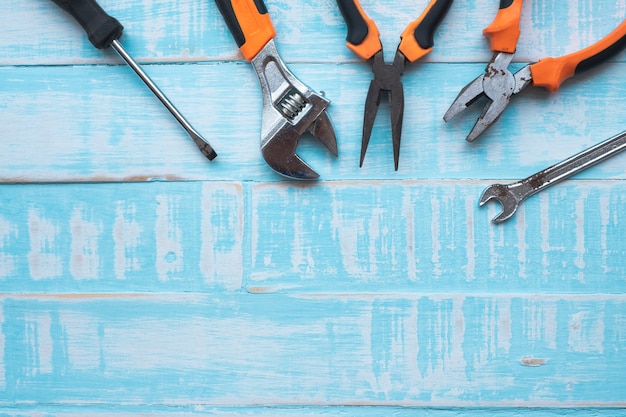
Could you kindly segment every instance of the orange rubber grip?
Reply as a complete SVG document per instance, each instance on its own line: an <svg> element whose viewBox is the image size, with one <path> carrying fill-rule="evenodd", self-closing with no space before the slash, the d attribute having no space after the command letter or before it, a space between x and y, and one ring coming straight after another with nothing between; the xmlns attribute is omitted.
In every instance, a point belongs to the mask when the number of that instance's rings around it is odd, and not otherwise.
<svg viewBox="0 0 626 417"><path fill-rule="evenodd" d="M225 20L229 29L246 60L251 61L275 35L275 31L268 12L262 0L215 0L217 6Z"/></svg>
<svg viewBox="0 0 626 417"><path fill-rule="evenodd" d="M382 50L382 44L379 37L379 32L375 23L364 11L357 0L336 0L348 28L348 32L346 46L358 56L367 61L377 53Z"/></svg>
<svg viewBox="0 0 626 417"><path fill-rule="evenodd" d="M401 35L401 41L398 48L409 62L415 62L432 51L434 46L433 36L435 31L447 13L453 1L454 0L431 0L422 14L405 28Z"/></svg>
<svg viewBox="0 0 626 417"><path fill-rule="evenodd" d="M491 52L499 52L514 53L520 34L520 22L523 0L501 0L500 8L493 22L488 27L483 30L483 35L489 40Z"/></svg>
<svg viewBox="0 0 626 417"><path fill-rule="evenodd" d="M552 92L557 91L562 82L576 74L591 68L607 60L619 52L626 47L626 18L619 26L604 38L592 45L579 51L557 58L545 58L530 66L531 73L533 81L533 85L543 87Z"/></svg>

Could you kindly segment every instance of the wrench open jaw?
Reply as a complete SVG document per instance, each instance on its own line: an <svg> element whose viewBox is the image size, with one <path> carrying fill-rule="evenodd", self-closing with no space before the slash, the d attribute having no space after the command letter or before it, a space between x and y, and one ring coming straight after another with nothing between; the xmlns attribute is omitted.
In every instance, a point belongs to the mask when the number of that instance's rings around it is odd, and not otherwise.
<svg viewBox="0 0 626 417"><path fill-rule="evenodd" d="M491 185L483 191L479 204L482 206L491 200L496 200L502 205L502 211L492 219L492 223L501 223L512 217L516 212L521 200L517 194L511 190L511 186L500 184Z"/></svg>
<svg viewBox="0 0 626 417"><path fill-rule="evenodd" d="M333 155L337 156L337 140L332 122L326 111L330 101L310 89L293 75L279 56L274 41L270 40L256 56L250 61L258 76L263 96L263 107L261 127L261 152L265 161L276 172L286 177L303 180L313 180L320 176L295 153L299 138L307 131L325 146Z"/></svg>

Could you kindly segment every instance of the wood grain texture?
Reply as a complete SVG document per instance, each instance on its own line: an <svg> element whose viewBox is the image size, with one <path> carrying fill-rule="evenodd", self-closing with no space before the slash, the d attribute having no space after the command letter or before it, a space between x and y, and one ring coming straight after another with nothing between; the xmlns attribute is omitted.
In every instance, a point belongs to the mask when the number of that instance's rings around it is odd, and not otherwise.
<svg viewBox="0 0 626 417"><path fill-rule="evenodd" d="M318 405L491 406L623 406L624 381L626 306L622 296L426 296L388 295L291 297L282 295L251 296L247 294L216 297L212 295L134 295L122 296L7 296L2 299L3 359L3 404L54 403L118 405L253 405ZM544 362L530 367L529 358Z"/></svg>
<svg viewBox="0 0 626 417"><path fill-rule="evenodd" d="M246 416L485 416L626 416L626 296L625 155L618 156L524 202L512 220L497 227L489 222L499 207L478 207L481 190L491 183L521 179L626 129L626 52L620 52L608 62L565 82L556 94L530 88L515 98L497 123L473 145L463 140L480 112L480 104L446 124L441 118L462 87L483 71L491 55L481 31L495 17L498 1L457 0L436 34L434 51L404 72L405 112L399 171L394 173L388 105L382 103L363 168L358 168L364 102L372 71L345 47L346 28L334 0L266 1L277 31L276 43L284 60L297 77L332 100L329 111L339 139L338 159L305 137L297 151L321 176L321 181L307 184L287 181L269 170L259 151L261 93L253 69L244 61L212 0L101 0L102 7L126 26L121 42L176 106L216 149L219 158L209 163L169 114L111 50L95 51L76 22L49 0L6 0L0 39L0 417ZM581 49L603 37L626 18L626 0L526 1L523 8L522 32L513 67ZM386 56L392 57L403 27L420 13L429 1L361 0L361 4L378 25Z"/></svg>
<svg viewBox="0 0 626 417"><path fill-rule="evenodd" d="M0 185L0 204L6 209L0 215L0 274L3 292L63 292L202 291L240 288L242 279L243 199L241 186L234 183L201 182L168 183L157 182L141 184L136 183L91 185L79 184L27 185Z"/></svg>

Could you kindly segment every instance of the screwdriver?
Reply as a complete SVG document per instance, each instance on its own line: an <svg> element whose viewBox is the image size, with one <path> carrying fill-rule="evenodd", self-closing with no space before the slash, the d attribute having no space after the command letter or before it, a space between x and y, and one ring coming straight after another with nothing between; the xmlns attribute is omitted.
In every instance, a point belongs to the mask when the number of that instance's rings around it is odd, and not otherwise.
<svg viewBox="0 0 626 417"><path fill-rule="evenodd" d="M177 120L189 135L197 146L202 154L206 156L209 160L213 160L217 155L207 140L199 134L160 90L123 47L118 40L122 36L123 28L119 21L109 15L93 0L51 0L56 4L74 17L77 22L81 25L87 34L89 40L96 48L101 49L111 46L118 54L134 71Z"/></svg>

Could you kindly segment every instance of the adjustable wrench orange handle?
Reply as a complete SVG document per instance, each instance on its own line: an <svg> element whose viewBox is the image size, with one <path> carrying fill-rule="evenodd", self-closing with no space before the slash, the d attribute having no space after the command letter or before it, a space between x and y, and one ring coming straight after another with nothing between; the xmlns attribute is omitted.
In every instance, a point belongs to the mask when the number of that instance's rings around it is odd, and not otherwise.
<svg viewBox="0 0 626 417"><path fill-rule="evenodd" d="M368 60L377 53L382 50L382 45L379 36L379 31L374 21L368 17L360 5L358 0L337 0L337 4L346 23L348 30L346 41L347 47L363 60Z"/></svg>
<svg viewBox="0 0 626 417"><path fill-rule="evenodd" d="M520 33L520 20L523 0L500 0L499 10L493 22L488 27L483 30L483 35L488 38L490 45L490 49L494 52L498 52L515 53L517 43Z"/></svg>
<svg viewBox="0 0 626 417"><path fill-rule="evenodd" d="M269 14L263 0L214 0L239 48L246 60L251 61L275 35L275 30L269 16Z"/></svg>
<svg viewBox="0 0 626 417"><path fill-rule="evenodd" d="M434 46L434 33L437 28L447 13L453 1L454 0L431 0L429 4L420 17L409 24L401 34L401 41L398 47L408 61L414 62L431 52Z"/></svg>
<svg viewBox="0 0 626 417"><path fill-rule="evenodd" d="M562 82L576 74L596 66L604 61L609 59L626 47L626 18L618 27L601 40L590 46L579 51L557 58L545 58L530 66L533 83L536 86L542 86L552 92L557 90Z"/></svg>

